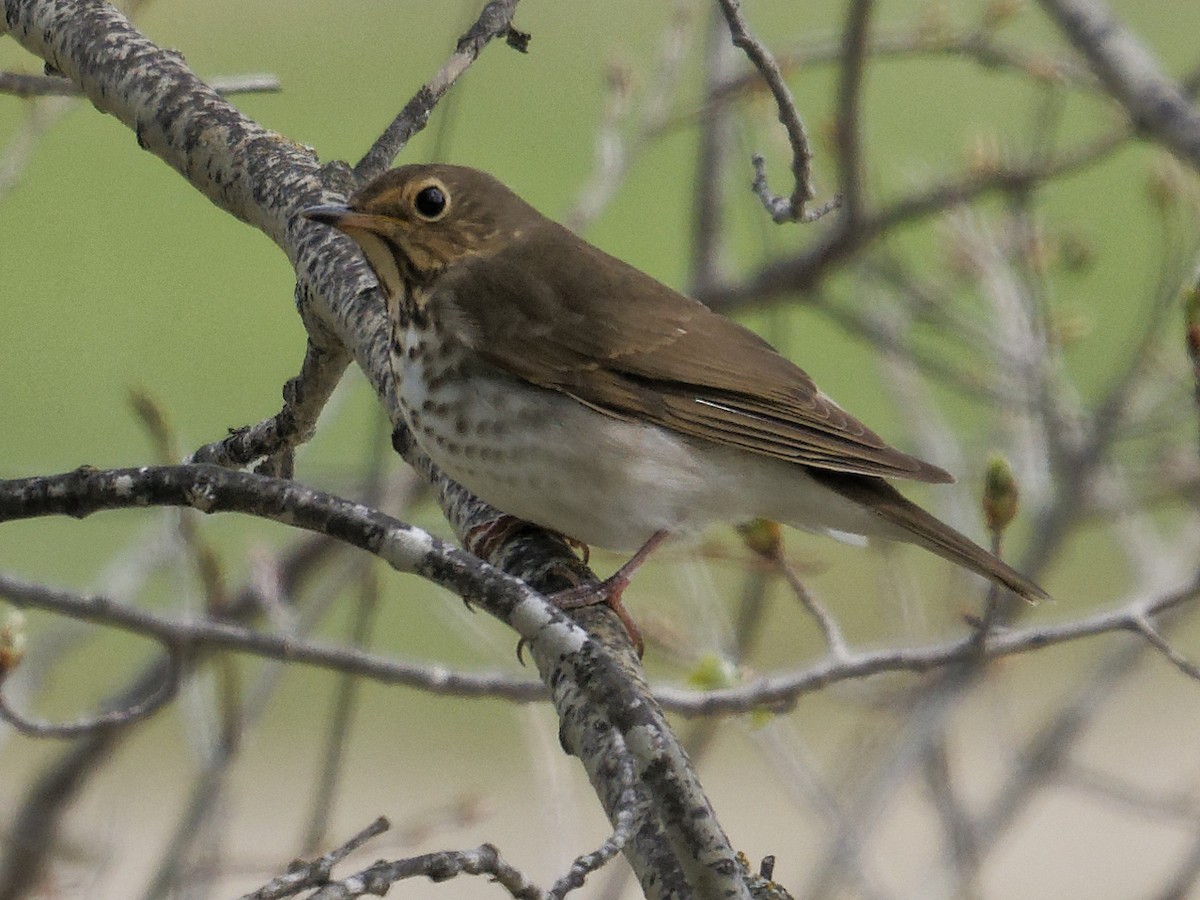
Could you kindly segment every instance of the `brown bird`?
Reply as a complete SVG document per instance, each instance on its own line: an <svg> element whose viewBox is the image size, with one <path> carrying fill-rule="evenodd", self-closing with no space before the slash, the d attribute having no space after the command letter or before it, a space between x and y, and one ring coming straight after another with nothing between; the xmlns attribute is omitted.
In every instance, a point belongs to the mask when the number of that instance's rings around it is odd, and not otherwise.
<svg viewBox="0 0 1200 900"><path fill-rule="evenodd" d="M392 365L403 415L418 445L447 475L502 511L586 544L639 552L598 592L565 592L557 598L566 607L605 600L624 615L618 599L634 568L668 535L698 531L712 522L769 519L810 531L878 537L914 543L1033 600L1046 596L1042 589L992 554L903 497L884 478L950 483L948 472L895 449L816 388L812 379L753 332L600 250L544 216L491 176L475 169L446 165L409 165L387 172L354 194L347 205L307 208L305 217L336 227L360 244L386 295Z"/></svg>

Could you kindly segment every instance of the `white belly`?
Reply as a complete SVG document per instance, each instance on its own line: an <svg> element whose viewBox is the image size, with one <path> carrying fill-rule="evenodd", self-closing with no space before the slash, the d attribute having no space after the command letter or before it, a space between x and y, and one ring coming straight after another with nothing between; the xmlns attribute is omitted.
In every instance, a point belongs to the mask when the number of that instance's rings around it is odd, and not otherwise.
<svg viewBox="0 0 1200 900"><path fill-rule="evenodd" d="M761 516L811 530L876 534L880 522L808 478L800 466L688 438L661 428L608 417L559 392L535 388L503 375L440 382L455 360L410 359L405 355L399 369L399 397L408 424L420 448L450 477L498 509L583 542L618 551L633 551L656 532L693 533L716 521L737 522ZM524 392L537 390L536 404Z"/></svg>

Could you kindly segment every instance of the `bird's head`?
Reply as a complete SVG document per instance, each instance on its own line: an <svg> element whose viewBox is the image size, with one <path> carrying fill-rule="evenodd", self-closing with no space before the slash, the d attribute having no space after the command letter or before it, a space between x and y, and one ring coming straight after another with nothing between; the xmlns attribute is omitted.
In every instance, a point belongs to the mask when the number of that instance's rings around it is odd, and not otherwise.
<svg viewBox="0 0 1200 900"><path fill-rule="evenodd" d="M427 283L460 260L490 255L513 241L541 215L489 174L462 166L413 164L393 169L359 189L346 204L309 207L301 215L341 230L360 245L384 289L395 295L405 282Z"/></svg>

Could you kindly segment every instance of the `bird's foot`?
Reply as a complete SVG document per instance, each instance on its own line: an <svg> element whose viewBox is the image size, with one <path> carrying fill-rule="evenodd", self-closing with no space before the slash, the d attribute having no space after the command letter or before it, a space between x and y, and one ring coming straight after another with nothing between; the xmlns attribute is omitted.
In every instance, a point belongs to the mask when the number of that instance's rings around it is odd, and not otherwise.
<svg viewBox="0 0 1200 900"><path fill-rule="evenodd" d="M629 581L628 577L621 579L619 573L597 584L585 584L563 590L550 595L547 598L560 609L567 610L602 604L607 605L617 615L625 629L640 659L644 652L644 641L639 629L624 606L622 600L622 594Z"/></svg>
<svg viewBox="0 0 1200 900"><path fill-rule="evenodd" d="M557 592L548 597L560 609L574 609L603 603L611 608L621 621L639 657L644 654L644 641L640 630L622 603L622 596L633 576L650 555L668 536L668 531L659 531L652 535L638 551L614 574L598 584L580 585Z"/></svg>

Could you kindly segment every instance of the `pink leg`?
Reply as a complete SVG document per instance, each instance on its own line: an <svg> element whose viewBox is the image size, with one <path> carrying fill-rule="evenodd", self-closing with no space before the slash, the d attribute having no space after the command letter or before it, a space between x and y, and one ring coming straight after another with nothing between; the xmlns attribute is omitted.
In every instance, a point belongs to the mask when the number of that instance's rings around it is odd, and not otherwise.
<svg viewBox="0 0 1200 900"><path fill-rule="evenodd" d="M557 592L549 598L561 609L573 609L603 603L607 605L618 615L639 655L643 654L644 646L640 631L624 607L621 599L624 590L628 587L633 575L656 549L668 538L669 532L662 530L653 534L634 555L611 576L597 585L585 585Z"/></svg>

